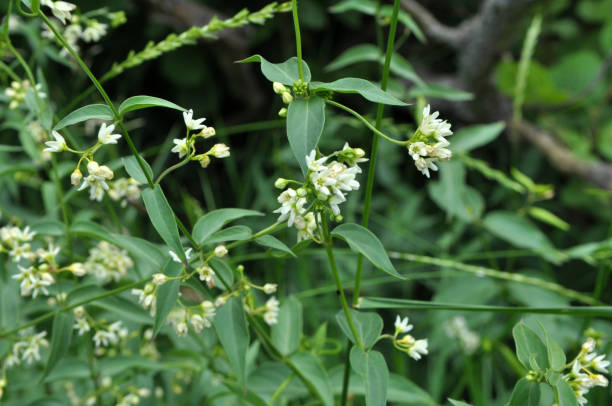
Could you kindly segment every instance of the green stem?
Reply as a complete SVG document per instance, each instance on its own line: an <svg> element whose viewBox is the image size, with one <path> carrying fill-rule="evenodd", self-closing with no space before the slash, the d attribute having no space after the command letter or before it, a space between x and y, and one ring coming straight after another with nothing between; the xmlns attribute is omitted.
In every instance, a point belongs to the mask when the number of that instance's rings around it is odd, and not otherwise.
<svg viewBox="0 0 612 406"><path fill-rule="evenodd" d="M111 108L114 117L122 131L130 149L145 176L150 188L154 187L153 181L148 173L142 160L123 122L123 119L110 99L108 95L95 76L76 52L68 43L65 39L57 30L44 14L42 12L38 14L58 40L69 52L74 58L93 83L104 100L107 105Z"/></svg>
<svg viewBox="0 0 612 406"><path fill-rule="evenodd" d="M325 243L325 247L331 268L340 297L341 303L351 331L354 339L359 348L366 351L356 330L350 311L343 289L333 251L333 241L328 229L327 218L324 213L322 216L322 225Z"/></svg>
<svg viewBox="0 0 612 406"><path fill-rule="evenodd" d="M268 403L269 406L273 406L276 399L283 391L293 379L295 376L294 372L293 374L292 372L281 384L275 391L271 397Z"/></svg>
<svg viewBox="0 0 612 406"><path fill-rule="evenodd" d="M186 158L178 163L171 166L164 170L159 176L155 182L155 184L160 184L161 180L167 175L173 171L183 166L189 162L191 157L189 154Z"/></svg>
<svg viewBox="0 0 612 406"><path fill-rule="evenodd" d="M367 228L369 221L371 202L372 198L379 138L378 134L374 133L372 140L366 189L362 222L362 226ZM386 91L389 77L391 60L393 52L399 12L400 0L395 0L387 44L385 59L382 73L381 86L382 91ZM360 254L358 258L355 280L355 288L353 294L353 306L358 303L360 291L364 257ZM384 109L384 104L378 103L375 128L380 130Z"/></svg>
<svg viewBox="0 0 612 406"><path fill-rule="evenodd" d="M298 13L297 0L292 0L292 10L294 26L296 39L296 51L298 62L298 72L300 80L304 81L304 77L302 63L302 56L301 37L299 23Z"/></svg>
<svg viewBox="0 0 612 406"><path fill-rule="evenodd" d="M397 145L404 146L408 145L408 141L400 141L392 138L386 135L380 131L365 118L361 115L355 111L350 108L332 100L327 99L326 102L327 103L343 110L354 116L358 119L371 130L373 133L382 137L388 141Z"/></svg>
<svg viewBox="0 0 612 406"><path fill-rule="evenodd" d="M19 82L22 80L21 79L8 65L1 61L0 62L0 69L4 71L15 81Z"/></svg>
<svg viewBox="0 0 612 406"><path fill-rule="evenodd" d="M341 396L341 406L346 406L348 401L348 392L350 380L350 352L352 348L352 343L349 341L345 355L343 380Z"/></svg>
<svg viewBox="0 0 612 406"><path fill-rule="evenodd" d="M19 326L4 332L0 332L0 338L3 338L26 328L34 326L44 321L54 317L58 313L62 311L68 311L80 306L102 299L133 288L134 288L147 282L151 279L150 277L120 287L91 298L83 300L65 307L48 312L34 319Z"/></svg>

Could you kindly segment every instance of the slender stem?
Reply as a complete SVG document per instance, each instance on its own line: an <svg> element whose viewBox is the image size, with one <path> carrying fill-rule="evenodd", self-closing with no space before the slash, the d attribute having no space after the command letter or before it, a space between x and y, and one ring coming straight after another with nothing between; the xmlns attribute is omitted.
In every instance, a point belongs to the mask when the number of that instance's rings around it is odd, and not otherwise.
<svg viewBox="0 0 612 406"><path fill-rule="evenodd" d="M354 116L367 126L370 130L374 132L374 134L378 135L382 137L388 141L397 145L403 146L407 145L408 141L400 141L392 138L386 135L380 131L365 118L361 115L355 111L350 108L332 100L327 99L326 102L327 103L343 110Z"/></svg>
<svg viewBox="0 0 612 406"><path fill-rule="evenodd" d="M269 406L273 406L276 399L283 391L293 379L295 376L294 372L293 374L292 372L281 384L275 391L271 397L268 403Z"/></svg>
<svg viewBox="0 0 612 406"><path fill-rule="evenodd" d="M350 380L350 352L352 348L352 344L349 340L349 344L346 351L344 363L344 369L342 389L341 396L341 406L346 406L348 401L348 392Z"/></svg>
<svg viewBox="0 0 612 406"><path fill-rule="evenodd" d="M191 156L187 155L185 159L165 169L159 176L155 182L155 184L160 184L161 180L167 175L173 171L183 166L188 163L191 157Z"/></svg>
<svg viewBox="0 0 612 406"><path fill-rule="evenodd" d="M343 289L333 251L333 241L328 229L327 218L324 213L322 216L322 225L325 243L325 247L330 265L340 297L341 303L351 331L356 344L357 344L360 349L365 350L362 342L357 333L350 311Z"/></svg>
<svg viewBox="0 0 612 406"><path fill-rule="evenodd" d="M296 39L296 51L298 62L298 72L300 80L304 81L304 77L302 63L302 56L301 37L299 23L298 13L297 0L292 0L292 10L294 26Z"/></svg>
<svg viewBox="0 0 612 406"><path fill-rule="evenodd" d="M95 76L76 52L41 11L39 14L40 17L54 34L59 41L69 52L75 59L93 83L104 100L105 102L111 109L116 120L122 131L130 149L145 176L150 188L154 187L153 181L148 173L142 160L124 124L121 116L110 99L108 95Z"/></svg>
<svg viewBox="0 0 612 406"><path fill-rule="evenodd" d="M92 298L86 299L63 308L54 310L44 314L32 320L14 328L0 333L0 338L3 338L26 328L34 326L44 321L53 317L58 313L62 311L68 311L80 306L102 299L133 288L148 282L151 278L150 277L120 287L96 296Z"/></svg>
<svg viewBox="0 0 612 406"><path fill-rule="evenodd" d="M366 189L362 221L362 226L367 228L369 221L371 202L372 198L378 147L379 136L374 132L372 140ZM391 60L393 52L399 12L400 0L395 0L392 15L391 24L387 44L385 59L382 73L381 86L382 91L386 91L389 77ZM359 254L355 279L355 288L353 294L353 306L358 303L364 259L363 255ZM380 129L384 110L384 104L378 103L377 112L375 125L376 129Z"/></svg>
<svg viewBox="0 0 612 406"><path fill-rule="evenodd" d="M20 82L21 80L19 76L6 64L4 62L0 61L0 69L4 71L15 81L16 81Z"/></svg>

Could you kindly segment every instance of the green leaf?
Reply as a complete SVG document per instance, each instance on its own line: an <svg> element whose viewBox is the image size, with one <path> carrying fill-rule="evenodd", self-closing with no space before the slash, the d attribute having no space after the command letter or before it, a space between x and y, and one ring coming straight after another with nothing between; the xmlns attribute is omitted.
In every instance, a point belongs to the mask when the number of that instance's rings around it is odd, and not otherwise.
<svg viewBox="0 0 612 406"><path fill-rule="evenodd" d="M334 406L333 396L328 375L326 371L321 364L319 360L309 353L299 352L294 354L290 358L291 364L293 370L302 380L313 394L319 398L325 406Z"/></svg>
<svg viewBox="0 0 612 406"><path fill-rule="evenodd" d="M244 400L249 404L255 406L267 406L267 403L258 395L254 392L248 389L241 387L234 382L227 380L223 380L223 384L230 390L235 393L238 399ZM239 403L242 404L242 402Z"/></svg>
<svg viewBox="0 0 612 406"><path fill-rule="evenodd" d="M214 320L214 324L216 332L228 358L231 366L241 386L244 387L246 383L246 355L249 343L249 332L245 317L241 298L233 297L217 310Z"/></svg>
<svg viewBox="0 0 612 406"><path fill-rule="evenodd" d="M238 62L239 63L260 62L263 75L271 82L279 82L285 85L291 86L299 79L297 58L295 57L290 58L284 62L276 64L268 62L267 60L260 55L254 55ZM304 80L306 82L310 82L311 78L311 74L308 66L306 62L302 61Z"/></svg>
<svg viewBox="0 0 612 406"><path fill-rule="evenodd" d="M154 318L153 333L155 336L164 325L167 317L176 304L179 296L180 280L178 279L167 280L163 285L158 287L157 294L156 309ZM180 275L183 269L182 265L173 261L169 261L163 271L166 276L172 277Z"/></svg>
<svg viewBox="0 0 612 406"><path fill-rule="evenodd" d="M358 78L344 78L328 83L320 82L312 82L310 85L310 90L314 92L323 90L326 91L333 91L341 93L357 93L366 99L375 103L380 103L390 105L403 106L407 106L408 104L398 99L367 80Z"/></svg>
<svg viewBox="0 0 612 406"><path fill-rule="evenodd" d="M325 119L325 100L315 95L311 95L308 99L297 99L289 104L286 124L288 140L294 155L304 175L307 173L306 157L312 150L316 148L323 130Z"/></svg>
<svg viewBox="0 0 612 406"><path fill-rule="evenodd" d="M0 145L0 152L20 152L24 150L24 148L20 146L6 145Z"/></svg>
<svg viewBox="0 0 612 406"><path fill-rule="evenodd" d="M173 109L181 111L187 111L184 108L164 99L156 97L150 96L138 95L140 96L134 96L127 99L119 106L119 113L121 117L128 112L152 107L161 107Z"/></svg>
<svg viewBox="0 0 612 406"><path fill-rule="evenodd" d="M557 342L552 339L542 324L539 324L542 330L545 338L545 343L547 351L548 365L553 371L561 371L564 369L566 362L566 357L564 352Z"/></svg>
<svg viewBox="0 0 612 406"><path fill-rule="evenodd" d="M149 183L145 174L142 170L135 156L131 156L122 158L122 162L128 174L133 178L139 182L143 184ZM141 156L141 160L143 163L150 180L154 178L153 172L149 164Z"/></svg>
<svg viewBox="0 0 612 406"><path fill-rule="evenodd" d="M483 219L483 224L486 229L494 235L518 247L529 249L543 254L548 258L554 261L555 255L555 248L545 234L541 231L527 219L512 212L504 211L495 211L490 213Z"/></svg>
<svg viewBox="0 0 612 406"><path fill-rule="evenodd" d="M382 354L376 351L365 352L358 347L354 346L350 352L350 360L351 366L355 372L362 376L365 388L365 400L366 406L383 406L387 404L387 394L389 378L389 372L384 358Z"/></svg>
<svg viewBox="0 0 612 406"><path fill-rule="evenodd" d="M549 211L545 209L538 207L533 206L528 208L527 212L531 217L560 229L566 231L570 229L570 225L562 219L557 216Z"/></svg>
<svg viewBox="0 0 612 406"><path fill-rule="evenodd" d="M362 343L366 349L374 344L381 334L383 327L383 320L378 314L369 312L360 312L353 309L349 309L355 329ZM336 314L336 319L341 329L351 342L356 343L354 339L352 331L348 323L346 316L342 310Z"/></svg>
<svg viewBox="0 0 612 406"><path fill-rule="evenodd" d="M547 369L548 366L547 351L546 347L538 335L530 329L523 323L519 323L513 328L512 332L515 343L517 356L522 365L528 370L533 369L531 360L533 360L539 371L543 371Z"/></svg>
<svg viewBox="0 0 612 406"><path fill-rule="evenodd" d="M539 406L540 400L540 388L537 382L528 381L526 378L521 378L517 383L512 393L510 401L509 406Z"/></svg>
<svg viewBox="0 0 612 406"><path fill-rule="evenodd" d="M444 86L432 84L423 84L425 85L416 86L410 89L408 93L408 96L413 98L420 97L441 99L453 101L466 101L473 100L474 96L473 94L462 90L450 88Z"/></svg>
<svg viewBox="0 0 612 406"><path fill-rule="evenodd" d="M390 260L382 244L372 232L365 228L357 224L351 223L346 223L338 226L331 232L332 236L345 240L353 251L360 253L366 257L374 266L387 273L400 279L404 279L396 270Z"/></svg>
<svg viewBox="0 0 612 406"><path fill-rule="evenodd" d="M252 234L251 230L249 227L242 225L237 225L219 231L215 233L202 242L204 244L212 244L225 241L237 241L246 240L250 238Z"/></svg>
<svg viewBox="0 0 612 406"><path fill-rule="evenodd" d="M471 405L465 402L461 401L459 401L448 398L448 400L451 404L453 406L471 406Z"/></svg>
<svg viewBox="0 0 612 406"><path fill-rule="evenodd" d="M40 382L46 378L56 365L58 361L62 359L66 354L70 345L73 329L73 317L71 312L58 312L53 320L52 333L49 356L42 376L39 382Z"/></svg>
<svg viewBox="0 0 612 406"><path fill-rule="evenodd" d="M186 260L185 254L180 239L175 218L171 208L160 186L156 184L153 189L148 188L143 191L142 195L146 210L154 227L166 244L184 261Z"/></svg>
<svg viewBox="0 0 612 406"><path fill-rule="evenodd" d="M501 121L494 123L465 127L456 132L451 138L451 150L459 152L469 152L474 149L487 144L494 140L501 134L505 127L505 123Z"/></svg>
<svg viewBox="0 0 612 406"><path fill-rule="evenodd" d="M301 339L303 328L303 311L301 302L292 295L281 305L277 324L273 325L271 329L271 337L272 341L279 351L284 355L289 355L298 349Z"/></svg>
<svg viewBox="0 0 612 406"><path fill-rule="evenodd" d="M227 223L240 218L250 216L260 216L264 214L253 210L234 208L226 208L222 209L214 210L199 218L193 229L193 238L199 243L204 242L207 238L220 229Z"/></svg>
<svg viewBox="0 0 612 406"><path fill-rule="evenodd" d="M57 237L62 236L66 233L66 229L65 224L57 220L48 219L44 219L35 222L30 225L30 229L38 234L42 235L57 236Z"/></svg>
<svg viewBox="0 0 612 406"><path fill-rule="evenodd" d="M286 253L294 257L296 257L295 253L285 244L275 237L271 235L264 235L254 240L254 242L262 246Z"/></svg>
<svg viewBox="0 0 612 406"><path fill-rule="evenodd" d="M214 257L210 259L209 264L215 272L215 284L220 287L225 287L221 281L220 276L230 287L233 283L234 277L232 270L226 262L222 259Z"/></svg>
<svg viewBox="0 0 612 406"><path fill-rule="evenodd" d="M484 200L481 194L475 189L466 185L465 174L465 167L460 161L452 160L453 161L440 163L440 170L439 181L432 181L428 183L427 190L430 197L439 207L446 211L449 219L455 216L465 222L473 222L480 218L484 209Z"/></svg>
<svg viewBox="0 0 612 406"><path fill-rule="evenodd" d="M558 406L579 406L576 396L573 390L565 380L559 379L557 382L556 386L558 397Z"/></svg>
<svg viewBox="0 0 612 406"><path fill-rule="evenodd" d="M92 104L80 108L70 113L56 124L53 129L55 130L59 130L65 127L89 120L97 120L112 121L114 118L112 110L106 104Z"/></svg>

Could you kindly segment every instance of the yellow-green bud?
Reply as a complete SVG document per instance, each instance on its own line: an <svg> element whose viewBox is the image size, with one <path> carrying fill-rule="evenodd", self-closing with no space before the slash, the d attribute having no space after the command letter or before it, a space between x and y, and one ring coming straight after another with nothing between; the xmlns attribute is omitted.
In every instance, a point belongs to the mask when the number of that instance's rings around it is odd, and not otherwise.
<svg viewBox="0 0 612 406"><path fill-rule="evenodd" d="M278 82L273 82L273 89L276 94L281 94L287 92L287 90L285 86L282 83Z"/></svg>
<svg viewBox="0 0 612 406"><path fill-rule="evenodd" d="M290 92L286 91L287 92L283 92L281 96L282 96L282 99L285 104L289 104L293 101L293 97Z"/></svg>
<svg viewBox="0 0 612 406"><path fill-rule="evenodd" d="M207 168L211 161L209 156L205 154L202 154L195 156L193 159L198 161L200 164L202 168Z"/></svg>
<svg viewBox="0 0 612 406"><path fill-rule="evenodd" d="M282 189L284 189L287 185L289 181L289 180L282 178L278 178L275 182L274 184L275 188Z"/></svg>
<svg viewBox="0 0 612 406"><path fill-rule="evenodd" d="M278 115L280 117L287 117L288 112L287 108L284 107L279 110Z"/></svg>
<svg viewBox="0 0 612 406"><path fill-rule="evenodd" d="M74 186L79 186L83 177L81 172L78 167L72 172L71 177L71 184Z"/></svg>
<svg viewBox="0 0 612 406"><path fill-rule="evenodd" d="M224 144L220 143L221 144L216 144L209 150L208 154L210 154L217 158L224 158L230 156L230 150L228 146Z"/></svg>

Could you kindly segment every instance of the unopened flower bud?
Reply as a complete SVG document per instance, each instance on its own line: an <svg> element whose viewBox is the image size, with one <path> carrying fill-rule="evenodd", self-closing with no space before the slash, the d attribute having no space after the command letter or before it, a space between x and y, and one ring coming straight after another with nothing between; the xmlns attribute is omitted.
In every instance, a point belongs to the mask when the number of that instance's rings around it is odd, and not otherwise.
<svg viewBox="0 0 612 406"><path fill-rule="evenodd" d="M301 187L297 189L296 192L299 197L305 197L307 194L307 192L305 188Z"/></svg>
<svg viewBox="0 0 612 406"><path fill-rule="evenodd" d="M109 180L113 179L114 175L113 171L107 166L105 165L99 167L98 172L99 176L101 176L106 179Z"/></svg>
<svg viewBox="0 0 612 406"><path fill-rule="evenodd" d="M152 284L146 284L144 288L144 293L147 295L151 294L155 289L155 286Z"/></svg>
<svg viewBox="0 0 612 406"><path fill-rule="evenodd" d="M81 277L85 275L86 274L86 270L83 264L84 263L78 263L78 262L70 265L67 269L71 271L75 276Z"/></svg>
<svg viewBox="0 0 612 406"><path fill-rule="evenodd" d="M215 256L220 257L224 257L228 252L227 248L223 245L218 245L214 250Z"/></svg>
<svg viewBox="0 0 612 406"><path fill-rule="evenodd" d="M339 214L335 216L335 221L337 222L341 222L343 220L343 216L340 214Z"/></svg>
<svg viewBox="0 0 612 406"><path fill-rule="evenodd" d="M74 186L79 186L83 177L81 172L78 167L72 172L71 177L71 184Z"/></svg>
<svg viewBox="0 0 612 406"><path fill-rule="evenodd" d="M287 89L282 83L278 82L273 82L273 89L276 94L281 94L287 92Z"/></svg>
<svg viewBox="0 0 612 406"><path fill-rule="evenodd" d="M157 273L152 276L152 280L155 285L160 286L164 284L168 279L169 278L165 275L161 273Z"/></svg>
<svg viewBox="0 0 612 406"><path fill-rule="evenodd" d="M278 178L275 182L274 184L275 188L282 189L284 189L287 185L289 181L289 180L282 178Z"/></svg>
<svg viewBox="0 0 612 406"><path fill-rule="evenodd" d="M276 292L277 288L277 284L267 283L266 283L263 288L264 292L267 294L271 294Z"/></svg>
<svg viewBox="0 0 612 406"><path fill-rule="evenodd" d="M73 311L75 317L79 318L83 318L85 314L85 310L83 306L77 306Z"/></svg>
<svg viewBox="0 0 612 406"><path fill-rule="evenodd" d="M205 127L196 135L199 136L200 136L206 139L216 135L216 131L215 131L214 127Z"/></svg>
<svg viewBox="0 0 612 406"><path fill-rule="evenodd" d="M289 104L293 101L293 97L290 92L283 92L281 96L282 96L283 103L288 104Z"/></svg>
<svg viewBox="0 0 612 406"><path fill-rule="evenodd" d="M278 115L280 117L287 117L288 112L287 108L284 107L279 110Z"/></svg>
<svg viewBox="0 0 612 406"><path fill-rule="evenodd" d="M89 161L87 165L87 169L89 173L89 174L96 175L98 172L99 168L99 164L95 161L91 160L93 161Z"/></svg>
<svg viewBox="0 0 612 406"><path fill-rule="evenodd" d="M221 144L216 144L207 152L217 158L224 158L230 156L230 150L228 146L224 144L220 143Z"/></svg>
<svg viewBox="0 0 612 406"><path fill-rule="evenodd" d="M200 164L202 168L207 168L209 165L211 161L209 156L205 154L202 154L195 156L193 159L198 161Z"/></svg>

